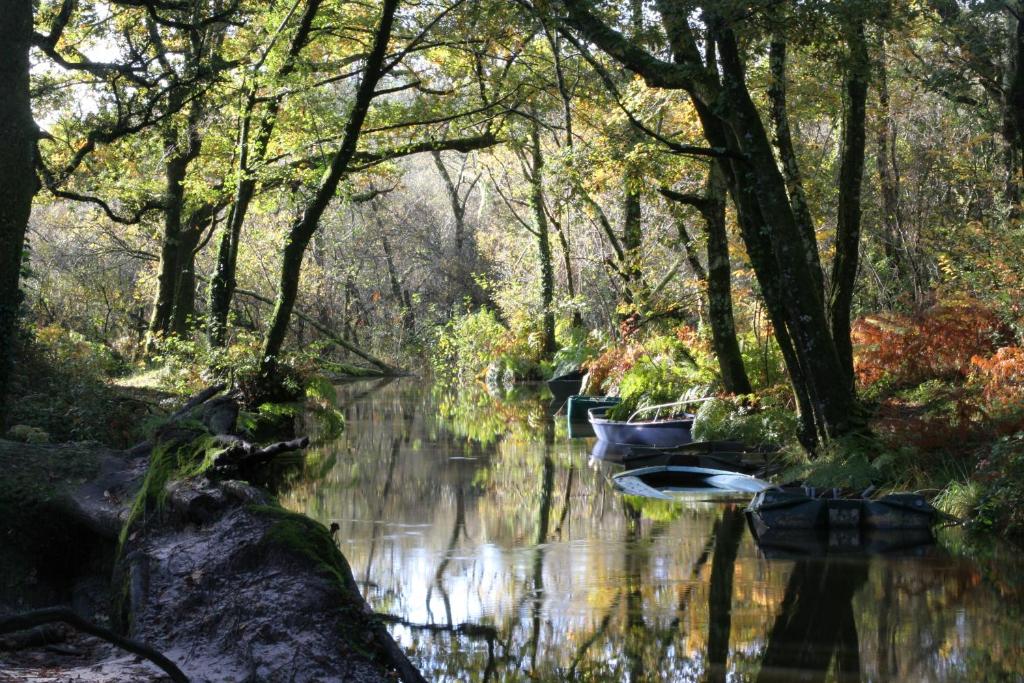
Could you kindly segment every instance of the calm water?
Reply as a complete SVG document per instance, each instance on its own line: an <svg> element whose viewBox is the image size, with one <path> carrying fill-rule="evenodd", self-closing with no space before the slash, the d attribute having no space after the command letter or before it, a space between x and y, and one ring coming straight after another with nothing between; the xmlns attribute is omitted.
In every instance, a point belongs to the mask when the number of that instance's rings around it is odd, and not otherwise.
<svg viewBox="0 0 1024 683"><path fill-rule="evenodd" d="M895 554L767 557L752 539L741 513L746 500L689 500L678 504L622 498L608 481L616 465L588 461L592 440L568 440L564 425L546 417L546 401L537 394L497 402L480 393L435 393L415 379L387 385L358 384L342 387L348 431L315 452L311 475L282 498L284 503L321 521L338 523L340 545L373 608L401 620L390 629L428 679L456 681L506 680L693 681L1024 681L1024 568L1009 547L970 548L958 533L940 533L937 544Z"/></svg>

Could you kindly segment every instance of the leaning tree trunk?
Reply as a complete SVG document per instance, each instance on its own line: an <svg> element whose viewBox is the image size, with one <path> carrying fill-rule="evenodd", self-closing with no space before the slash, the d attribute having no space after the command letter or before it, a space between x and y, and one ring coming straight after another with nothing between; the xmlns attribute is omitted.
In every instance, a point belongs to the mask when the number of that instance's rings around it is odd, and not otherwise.
<svg viewBox="0 0 1024 683"><path fill-rule="evenodd" d="M3 149L0 159L0 414L6 396L13 362L18 310L22 299L19 285L26 235L32 202L39 185L34 169L35 147L38 130L32 118L29 84L29 55L33 26L33 5L26 0L4 0L0 5L3 9L0 24L0 139Z"/></svg>
<svg viewBox="0 0 1024 683"><path fill-rule="evenodd" d="M297 296L302 263L306 247L319 225L319 221L336 191L357 149L359 137L378 83L383 74L384 63L398 0L384 0L380 22L374 36L372 49L367 57L362 79L356 91L354 101L343 134L342 141L332 160L330 168L302 215L290 229L284 247L277 300L270 325L265 336L261 356L261 375L267 383L275 380L279 355L282 349Z"/></svg>

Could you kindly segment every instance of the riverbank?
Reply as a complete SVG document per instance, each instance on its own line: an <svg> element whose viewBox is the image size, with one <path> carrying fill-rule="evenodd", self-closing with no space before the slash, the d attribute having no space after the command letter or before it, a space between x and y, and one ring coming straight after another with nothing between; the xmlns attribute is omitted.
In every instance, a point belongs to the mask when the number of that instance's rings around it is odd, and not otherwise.
<svg viewBox="0 0 1024 683"><path fill-rule="evenodd" d="M0 627L12 613L52 606L66 607L83 619L145 643L167 656L190 680L321 680L338 676L355 681L421 680L360 596L347 563L326 527L280 508L268 493L242 481L277 455L305 445L304 439L261 448L247 441L236 425L239 408L230 397L209 392L167 418L148 441L123 451L98 444L32 444L0 440L0 466L6 473L0 493L4 545ZM0 651L0 679L66 680L92 670L83 680L145 680L160 673L120 650L62 627L43 639L7 635Z"/></svg>

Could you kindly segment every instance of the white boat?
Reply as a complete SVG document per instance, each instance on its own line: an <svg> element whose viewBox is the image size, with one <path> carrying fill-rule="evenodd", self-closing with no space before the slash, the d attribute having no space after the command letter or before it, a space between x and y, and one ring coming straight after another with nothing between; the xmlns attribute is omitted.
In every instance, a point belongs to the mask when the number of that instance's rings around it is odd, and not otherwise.
<svg viewBox="0 0 1024 683"><path fill-rule="evenodd" d="M623 493L670 501L679 495L715 493L757 493L774 487L772 484L747 474L728 470L694 466L662 465L632 469L612 475L612 483Z"/></svg>

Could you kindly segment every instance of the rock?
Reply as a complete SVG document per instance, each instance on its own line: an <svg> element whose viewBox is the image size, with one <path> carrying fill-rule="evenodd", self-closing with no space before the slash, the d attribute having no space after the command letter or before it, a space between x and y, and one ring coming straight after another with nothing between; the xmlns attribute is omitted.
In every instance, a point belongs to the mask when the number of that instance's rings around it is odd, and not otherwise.
<svg viewBox="0 0 1024 683"><path fill-rule="evenodd" d="M376 681L395 680L382 626L368 612L346 562L323 525L268 504L269 497L237 481L214 485L204 481L178 482L168 497L169 506L181 509L162 521L143 526L127 546L130 636L148 643L167 655L194 681L318 681L323 680Z"/></svg>
<svg viewBox="0 0 1024 683"><path fill-rule="evenodd" d="M235 433L237 420L239 413L239 405L234 399L228 396L219 396L206 402L202 408L201 420L212 435L223 435Z"/></svg>

